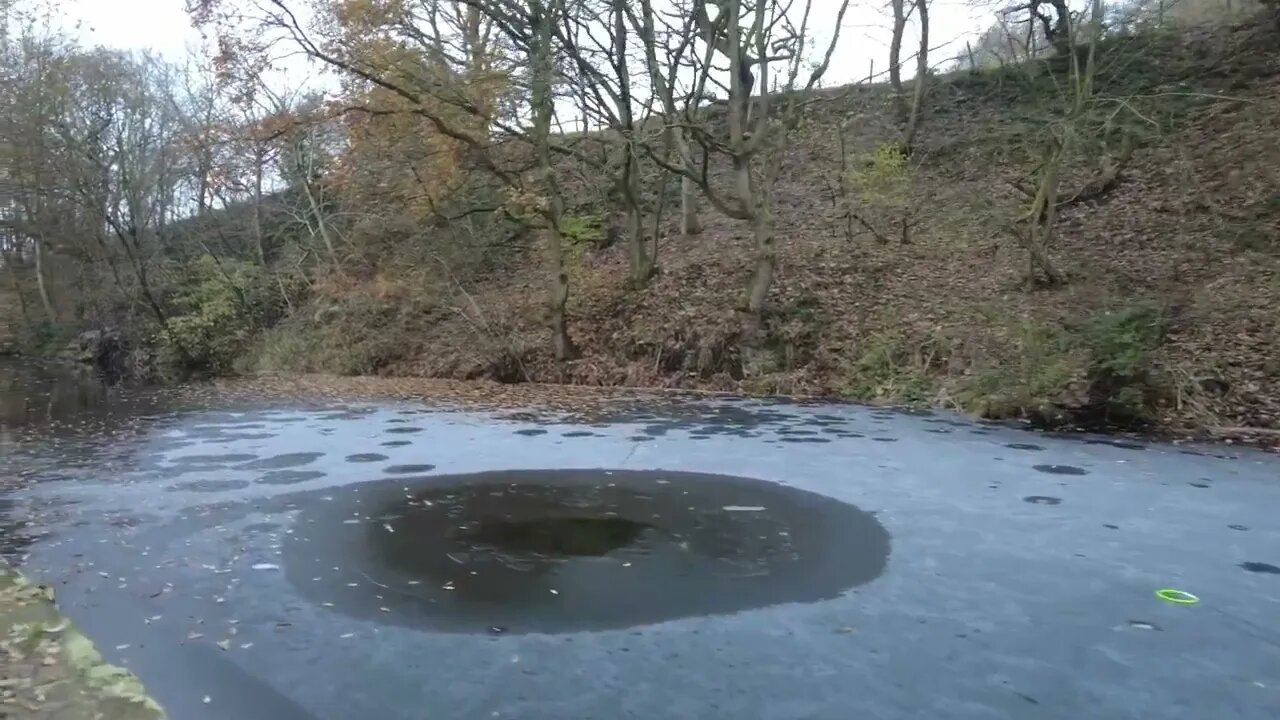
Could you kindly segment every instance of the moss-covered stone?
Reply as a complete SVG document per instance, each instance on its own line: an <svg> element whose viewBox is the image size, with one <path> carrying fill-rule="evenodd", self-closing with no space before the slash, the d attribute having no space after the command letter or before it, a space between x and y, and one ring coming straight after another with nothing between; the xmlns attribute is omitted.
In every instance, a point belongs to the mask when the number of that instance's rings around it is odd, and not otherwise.
<svg viewBox="0 0 1280 720"><path fill-rule="evenodd" d="M166 717L162 708L148 696L138 678L126 669L106 663L91 641L56 609L52 588L31 583L13 569L0 565L0 715L28 718L32 720L160 720Z"/></svg>

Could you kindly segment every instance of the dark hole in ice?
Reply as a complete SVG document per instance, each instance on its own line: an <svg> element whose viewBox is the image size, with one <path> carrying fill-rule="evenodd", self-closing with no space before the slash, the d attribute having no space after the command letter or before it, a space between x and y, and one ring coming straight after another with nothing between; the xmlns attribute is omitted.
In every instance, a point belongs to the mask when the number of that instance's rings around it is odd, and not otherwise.
<svg viewBox="0 0 1280 720"><path fill-rule="evenodd" d="M270 433L264 432L262 433L226 433L219 436L218 440L224 442L266 440L276 437L276 433Z"/></svg>
<svg viewBox="0 0 1280 720"><path fill-rule="evenodd" d="M473 547L483 547L499 553L522 553L551 558L603 556L631 545L646 531L654 527L646 523L615 517L554 517L526 520L488 519L458 530L455 534L456 538Z"/></svg>
<svg viewBox="0 0 1280 720"><path fill-rule="evenodd" d="M380 462L388 459L388 456L376 453L360 453L347 456L345 462L354 463Z"/></svg>
<svg viewBox="0 0 1280 720"><path fill-rule="evenodd" d="M394 427L386 430L385 433L396 434L413 434L422 432L422 428L418 427Z"/></svg>
<svg viewBox="0 0 1280 720"><path fill-rule="evenodd" d="M1088 474L1088 471L1078 467L1067 465L1062 465L1047 464L1043 465L1034 465L1033 469L1043 473L1051 474L1064 475L1080 476Z"/></svg>
<svg viewBox="0 0 1280 720"><path fill-rule="evenodd" d="M1280 567L1267 563L1251 561L1240 563L1240 567L1252 573L1280 574Z"/></svg>
<svg viewBox="0 0 1280 720"><path fill-rule="evenodd" d="M200 480L176 484L166 489L173 491L210 492L220 492L243 489L250 485L249 481L239 480Z"/></svg>
<svg viewBox="0 0 1280 720"><path fill-rule="evenodd" d="M265 473L262 477L258 478L255 482L260 484L275 485L283 485L294 484L325 477L327 473L318 471L284 470L278 470Z"/></svg>
<svg viewBox="0 0 1280 720"><path fill-rule="evenodd" d="M1004 446L1012 449L1032 451L1042 451L1044 448L1038 445L1027 443L1009 443Z"/></svg>
<svg viewBox="0 0 1280 720"><path fill-rule="evenodd" d="M1146 446L1141 444L1116 440L1106 439L1096 439L1090 439L1085 441L1086 444L1097 445L1106 445L1122 449L1137 450L1147 450Z"/></svg>
<svg viewBox="0 0 1280 720"><path fill-rule="evenodd" d="M569 438L591 437L599 434L589 431L570 431L568 432L562 433L562 437Z"/></svg>
<svg viewBox="0 0 1280 720"><path fill-rule="evenodd" d="M823 437L811 437L805 436L799 437L787 436L779 438L779 442L796 443L815 443L819 444L832 442L830 439Z"/></svg>
<svg viewBox="0 0 1280 720"><path fill-rule="evenodd" d="M433 470L435 466L431 464L408 464L404 465L395 465L384 468L383 472L390 474L395 474L399 475L408 474L419 474Z"/></svg>
<svg viewBox="0 0 1280 720"><path fill-rule="evenodd" d="M539 428L528 428L514 431L515 434L526 436L537 436L545 434L549 431Z"/></svg>
<svg viewBox="0 0 1280 720"><path fill-rule="evenodd" d="M1063 501L1059 498L1050 496L1028 496L1023 498L1025 502L1034 504L1057 505Z"/></svg>
<svg viewBox="0 0 1280 720"><path fill-rule="evenodd" d="M336 611L377 622L463 633L557 633L628 627L680 618L734 612L788 602L814 602L839 596L849 588L872 581L884 571L890 549L890 535L870 513L831 498L770 482L701 473L580 469L494 472L469 475L399 478L356 485L336 499L307 504L284 543L285 573L298 591L315 603L332 603Z"/></svg>
<svg viewBox="0 0 1280 720"><path fill-rule="evenodd" d="M872 437L871 440L878 442L897 442L898 440L897 438L889 437Z"/></svg>
<svg viewBox="0 0 1280 720"><path fill-rule="evenodd" d="M1193 487L1200 488L1207 488L1211 487L1210 484L1202 482L1189 482L1188 484Z"/></svg>
<svg viewBox="0 0 1280 720"><path fill-rule="evenodd" d="M1230 524L1227 528L1239 531L1248 531L1249 528L1247 526L1239 524Z"/></svg>
<svg viewBox="0 0 1280 720"><path fill-rule="evenodd" d="M310 464L325 454L320 452L300 452L283 454L257 460L237 466L238 469L250 469L271 470L291 468Z"/></svg>
<svg viewBox="0 0 1280 720"><path fill-rule="evenodd" d="M410 445L412 441L402 440L394 440L392 441L388 441L381 443L381 446L386 447L401 447Z"/></svg>
<svg viewBox="0 0 1280 720"><path fill-rule="evenodd" d="M190 455L171 458L170 462L183 465L219 465L241 463L256 460L259 456L251 454L233 454L203 455Z"/></svg>

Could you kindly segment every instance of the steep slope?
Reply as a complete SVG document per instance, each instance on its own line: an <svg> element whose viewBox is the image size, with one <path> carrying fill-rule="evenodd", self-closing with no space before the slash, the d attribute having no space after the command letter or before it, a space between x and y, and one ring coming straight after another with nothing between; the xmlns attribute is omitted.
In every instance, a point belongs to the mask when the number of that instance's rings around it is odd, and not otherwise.
<svg viewBox="0 0 1280 720"><path fill-rule="evenodd" d="M1062 72L1029 75L1024 67L938 77L917 148L895 201L854 200L856 209L883 224L906 206L914 219L909 242L881 242L865 231L848 238L837 192L842 132L852 172L866 178L875 168L866 160L897 139L885 87L834 89L806 120L787 158L776 196L781 260L768 318L772 353L746 361L737 347L737 310L751 268L749 228L708 211L704 233L682 244L673 225L659 247L660 275L643 292L627 289L625 249L584 250L572 265L571 330L584 358L564 365L550 360L542 320L544 296L535 254L477 285L462 282L425 307L389 297L402 310L386 325L397 346L374 363L390 374L607 385L690 387L845 396L863 400L951 405L991 416L1026 416L1053 423L1280 428L1280 198L1280 56L1270 27L1112 40L1099 79L1100 93L1142 131L1116 187L1092 200L1063 207L1052 257L1070 280L1060 288L1028 290L1025 253L1004 228L1028 203L1014 186L1029 177L1029 151L1061 94ZM1084 183L1091 165L1068 167L1068 185ZM326 322L308 317L308 332L324 334ZM326 331L347 333L340 320Z"/></svg>

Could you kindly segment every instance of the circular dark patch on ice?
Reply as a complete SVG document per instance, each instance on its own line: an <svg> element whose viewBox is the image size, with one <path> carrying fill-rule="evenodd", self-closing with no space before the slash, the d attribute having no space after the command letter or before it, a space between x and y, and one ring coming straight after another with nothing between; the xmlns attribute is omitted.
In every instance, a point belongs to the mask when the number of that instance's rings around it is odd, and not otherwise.
<svg viewBox="0 0 1280 720"><path fill-rule="evenodd" d="M258 478L255 482L259 484L276 485L284 485L300 483L326 476L326 473L318 471L278 470L265 473L262 477Z"/></svg>
<svg viewBox="0 0 1280 720"><path fill-rule="evenodd" d="M388 456L376 453L362 453L346 456L345 461L351 463L358 463L379 462L389 459Z"/></svg>
<svg viewBox="0 0 1280 720"><path fill-rule="evenodd" d="M411 441L405 440L394 440L392 441L388 441L381 443L381 446L386 447L401 447L411 445Z"/></svg>
<svg viewBox="0 0 1280 720"><path fill-rule="evenodd" d="M436 467L431 464L407 464L405 465L395 465L384 468L383 472L390 474L402 475L406 475L424 473L432 470Z"/></svg>
<svg viewBox="0 0 1280 720"><path fill-rule="evenodd" d="M514 434L525 436L538 436L547 434L547 430L539 428L527 428L514 431Z"/></svg>
<svg viewBox="0 0 1280 720"><path fill-rule="evenodd" d="M209 493L243 489L250 486L249 481L239 480L199 480L176 484L166 489L173 491L183 491Z"/></svg>
<svg viewBox="0 0 1280 720"><path fill-rule="evenodd" d="M1276 574L1280 574L1280 567L1269 563L1250 561L1240 563L1240 567L1252 573Z"/></svg>
<svg viewBox="0 0 1280 720"><path fill-rule="evenodd" d="M422 428L418 427L394 427L385 430L386 433L393 434L413 434L422 432Z"/></svg>
<svg viewBox="0 0 1280 720"><path fill-rule="evenodd" d="M1085 441L1086 444L1097 445L1105 445L1121 449L1138 450L1147 450L1146 446L1141 444L1109 439L1096 439L1090 439Z"/></svg>
<svg viewBox="0 0 1280 720"><path fill-rule="evenodd" d="M221 465L241 463L256 460L259 456L252 454L242 454L230 453L228 454L204 455L190 455L171 458L170 463L184 465Z"/></svg>
<svg viewBox="0 0 1280 720"><path fill-rule="evenodd" d="M589 431L572 431L568 432L562 433L562 437L569 438L576 438L597 436L599 434Z"/></svg>
<svg viewBox="0 0 1280 720"><path fill-rule="evenodd" d="M1009 443L1004 446L1012 449L1032 451L1042 451L1044 448L1038 445L1027 443Z"/></svg>
<svg viewBox="0 0 1280 720"><path fill-rule="evenodd" d="M283 454L265 458L237 466L238 469L257 470L274 470L302 466L312 463L325 454L321 452L300 452Z"/></svg>
<svg viewBox="0 0 1280 720"><path fill-rule="evenodd" d="M1078 476L1087 475L1088 471L1078 467L1066 465L1043 464L1045 465L1034 465L1033 469L1043 473L1061 475L1067 475Z"/></svg>
<svg viewBox="0 0 1280 720"><path fill-rule="evenodd" d="M1239 531L1248 531L1249 529L1247 526L1239 524L1230 524L1227 528Z"/></svg>
<svg viewBox="0 0 1280 720"><path fill-rule="evenodd" d="M1023 498L1024 502L1035 504L1054 505L1058 505L1063 501L1059 498L1050 496L1028 496Z"/></svg>
<svg viewBox="0 0 1280 720"><path fill-rule="evenodd" d="M897 442L899 438L889 437L872 437L871 440L878 442Z"/></svg>
<svg viewBox="0 0 1280 720"><path fill-rule="evenodd" d="M770 482L728 476L679 472L576 469L496 472L426 478L402 478L353 486L336 499L306 504L283 548L287 577L304 597L365 620L451 632L557 633L628 627L680 618L733 612L788 602L812 602L837 597L849 588L875 580L884 570L890 550L890 535L870 513L824 496Z"/></svg>

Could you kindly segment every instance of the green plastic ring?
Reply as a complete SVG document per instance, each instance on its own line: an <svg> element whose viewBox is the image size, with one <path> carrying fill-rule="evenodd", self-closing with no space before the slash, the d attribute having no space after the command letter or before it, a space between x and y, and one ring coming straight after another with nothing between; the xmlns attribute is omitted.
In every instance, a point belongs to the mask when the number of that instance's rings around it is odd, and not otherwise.
<svg viewBox="0 0 1280 720"><path fill-rule="evenodd" d="M1160 599L1170 603L1184 605L1192 605L1197 604L1201 601L1196 595L1176 589L1164 588L1155 591L1155 595Z"/></svg>

